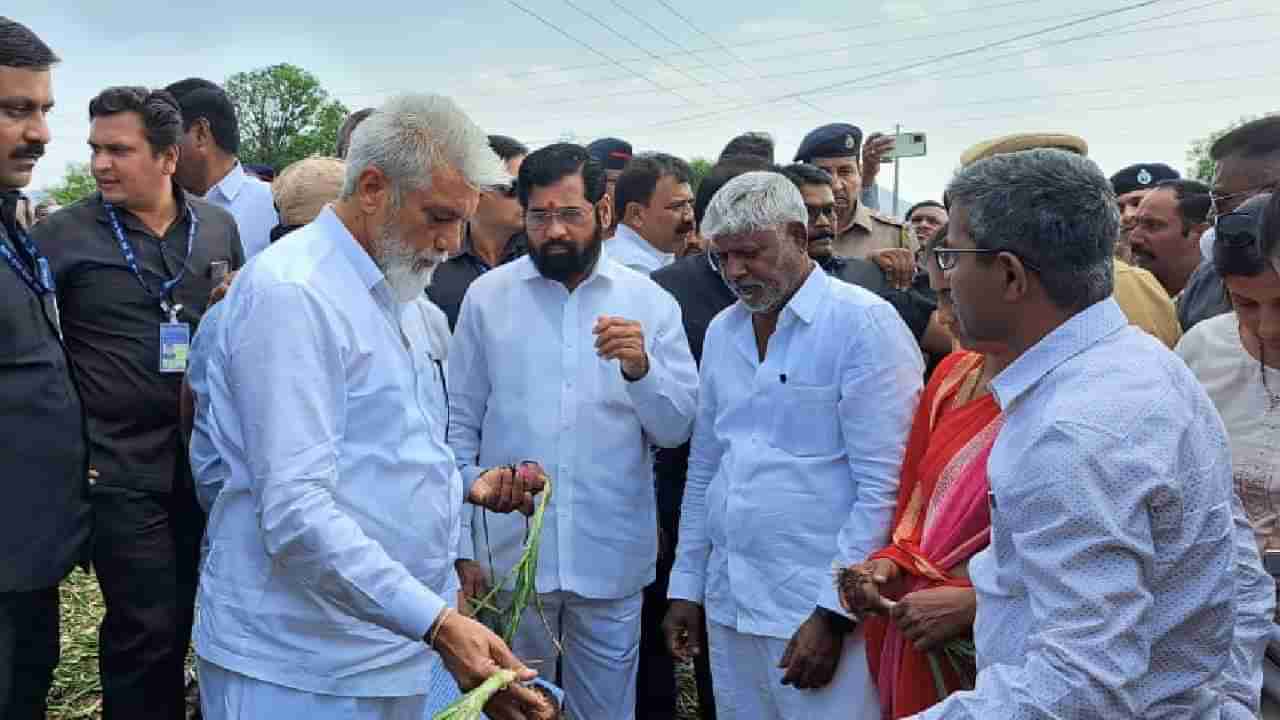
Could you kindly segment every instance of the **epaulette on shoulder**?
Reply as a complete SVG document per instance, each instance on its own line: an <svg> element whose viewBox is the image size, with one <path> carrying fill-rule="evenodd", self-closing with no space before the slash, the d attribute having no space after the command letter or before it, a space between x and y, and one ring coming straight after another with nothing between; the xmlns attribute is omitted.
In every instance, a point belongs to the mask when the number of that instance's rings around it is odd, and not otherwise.
<svg viewBox="0 0 1280 720"><path fill-rule="evenodd" d="M877 221L900 228L905 227L905 222L899 219L881 213L873 210L870 215Z"/></svg>

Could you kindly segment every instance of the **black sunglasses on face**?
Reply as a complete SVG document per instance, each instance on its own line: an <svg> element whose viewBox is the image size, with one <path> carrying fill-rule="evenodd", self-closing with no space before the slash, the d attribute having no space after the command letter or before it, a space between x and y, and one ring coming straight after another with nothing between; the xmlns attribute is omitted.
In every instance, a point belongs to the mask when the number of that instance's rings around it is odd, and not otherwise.
<svg viewBox="0 0 1280 720"><path fill-rule="evenodd" d="M1231 275L1252 275L1260 265L1265 264L1260 241L1260 217L1258 213L1248 211L1227 213L1215 219L1214 263L1220 273Z"/></svg>

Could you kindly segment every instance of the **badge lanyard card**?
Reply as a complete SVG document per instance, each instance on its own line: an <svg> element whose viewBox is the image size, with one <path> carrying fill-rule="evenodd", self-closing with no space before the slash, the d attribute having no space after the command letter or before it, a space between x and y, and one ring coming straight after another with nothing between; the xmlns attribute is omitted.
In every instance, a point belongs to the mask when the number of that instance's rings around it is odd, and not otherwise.
<svg viewBox="0 0 1280 720"><path fill-rule="evenodd" d="M178 319L183 306L174 302L173 292L185 275L196 237L199 219L191 207L187 205L188 229L186 256L175 275L162 283L159 292L152 288L143 277L133 249L125 235L114 206L108 203L105 206L113 233L126 263L145 292L158 301L165 320L159 326L160 355L159 360L159 372L165 374L184 374L187 368L191 336L190 325ZM164 240L161 239L161 255L164 256Z"/></svg>
<svg viewBox="0 0 1280 720"><path fill-rule="evenodd" d="M35 264L35 272L18 256L8 240L8 233L0 226L0 254L25 283L40 299L46 316L61 337L62 333L54 281L48 260L41 254L28 234L20 227L16 228L18 235L15 240L32 259Z"/></svg>

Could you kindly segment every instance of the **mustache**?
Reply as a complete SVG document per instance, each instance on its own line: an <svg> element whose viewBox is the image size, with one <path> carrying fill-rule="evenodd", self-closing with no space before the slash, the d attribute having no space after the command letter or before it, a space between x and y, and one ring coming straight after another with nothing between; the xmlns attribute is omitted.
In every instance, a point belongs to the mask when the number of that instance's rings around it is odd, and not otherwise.
<svg viewBox="0 0 1280 720"><path fill-rule="evenodd" d="M683 223L676 228L676 234L681 235L686 234L695 231L695 224L691 223Z"/></svg>
<svg viewBox="0 0 1280 720"><path fill-rule="evenodd" d="M830 240L834 238L834 233L828 230L818 230L809 237L809 241L812 242L824 240Z"/></svg>
<svg viewBox="0 0 1280 720"><path fill-rule="evenodd" d="M42 144L33 144L19 145L12 153L10 158L15 159L24 159L37 160L45 154L45 146Z"/></svg>

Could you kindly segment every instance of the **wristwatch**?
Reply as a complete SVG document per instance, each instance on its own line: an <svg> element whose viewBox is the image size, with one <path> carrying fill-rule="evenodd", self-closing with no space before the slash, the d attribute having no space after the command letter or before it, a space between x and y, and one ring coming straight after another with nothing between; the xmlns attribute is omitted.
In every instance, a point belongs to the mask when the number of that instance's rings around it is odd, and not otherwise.
<svg viewBox="0 0 1280 720"><path fill-rule="evenodd" d="M824 607L818 606L815 614L823 618L835 630L842 635L850 633L857 627L857 621Z"/></svg>

